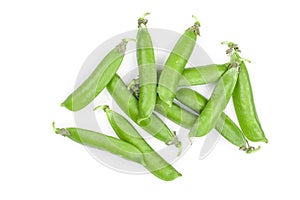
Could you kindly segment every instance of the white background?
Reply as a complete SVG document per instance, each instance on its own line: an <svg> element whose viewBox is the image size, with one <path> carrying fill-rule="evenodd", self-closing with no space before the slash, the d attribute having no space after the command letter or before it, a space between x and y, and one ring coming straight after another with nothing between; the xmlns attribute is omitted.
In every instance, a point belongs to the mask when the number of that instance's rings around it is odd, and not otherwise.
<svg viewBox="0 0 300 200"><path fill-rule="evenodd" d="M146 1L142 0L116 1L15 1L0 2L0 58L1 76L0 80L1 102L0 115L1 119L0 166L0 199L98 199L102 198L147 199L166 198L213 199L255 199L272 198L299 199L300 195L296 185L300 178L299 171L299 147L300 135L298 126L299 122L299 73L299 20L300 16L297 1L290 0L280 1L241 1L237 0L185 1ZM202 161L198 159L202 139L197 140L187 154L174 165L184 176L172 182L164 182L151 175L132 175L120 173L103 166L92 158L83 147L53 133L50 125L53 120L58 121L60 126L73 125L73 116L59 105L72 88L82 64L88 55L100 44L112 36L136 28L136 19L147 10L151 12L149 27L163 28L181 32L193 22L191 15L197 15L201 22L201 36L198 41L216 63L223 62L228 58L224 55L224 48L219 43L224 40L238 41L243 52L243 56L252 60L248 67L252 82L259 117L269 141L259 152L251 155L244 154L222 139L211 155Z"/></svg>

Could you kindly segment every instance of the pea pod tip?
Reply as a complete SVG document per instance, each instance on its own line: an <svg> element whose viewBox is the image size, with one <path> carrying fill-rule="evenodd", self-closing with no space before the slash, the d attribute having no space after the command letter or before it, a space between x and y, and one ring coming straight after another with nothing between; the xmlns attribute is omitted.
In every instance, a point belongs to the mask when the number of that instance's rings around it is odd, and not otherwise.
<svg viewBox="0 0 300 200"><path fill-rule="evenodd" d="M55 126L55 122L52 122L52 127L55 133L63 136L67 136L70 135L70 132L67 130L63 128L62 129L60 128L56 128Z"/></svg>

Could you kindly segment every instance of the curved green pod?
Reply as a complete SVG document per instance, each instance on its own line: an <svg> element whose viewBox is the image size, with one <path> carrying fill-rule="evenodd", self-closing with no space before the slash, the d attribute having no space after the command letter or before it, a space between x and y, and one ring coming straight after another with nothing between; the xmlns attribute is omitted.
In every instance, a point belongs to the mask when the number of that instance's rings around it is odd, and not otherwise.
<svg viewBox="0 0 300 200"><path fill-rule="evenodd" d="M123 60L125 51L126 51L126 46L128 42L128 39L123 39L121 43L119 44L106 55L91 74L75 91L71 93L61 105L72 111L76 111L80 110L86 106L93 101L96 96L103 90L113 77L120 66Z"/></svg>
<svg viewBox="0 0 300 200"><path fill-rule="evenodd" d="M175 179L178 177L183 176L157 153L152 148L142 137L130 123L121 115L109 109L108 106L100 106L106 113L108 119L112 127L120 139L121 139L137 147L143 154L145 163L145 167L153 174L159 178L166 181L170 181Z"/></svg>
<svg viewBox="0 0 300 200"><path fill-rule="evenodd" d="M136 162L145 165L143 155L140 150L133 145L129 143L119 139L100 133L84 129L70 127L68 128L54 128L55 133L59 134L68 138L80 144L91 147L106 151L124 158L128 160Z"/></svg>
<svg viewBox="0 0 300 200"><path fill-rule="evenodd" d="M257 142L263 142L268 143L268 140L265 135L261 125L257 114L253 96L252 88L248 71L244 62L240 62L240 71L236 86L232 96L235 110L240 126L243 131L245 135L250 141Z"/></svg>
<svg viewBox="0 0 300 200"><path fill-rule="evenodd" d="M180 78L186 64L192 53L196 43L197 35L201 35L199 31L200 24L197 20L194 25L185 31L183 35L179 39L175 45L166 62L162 71L159 79L157 91L159 98L170 106L171 106L174 99Z"/></svg>

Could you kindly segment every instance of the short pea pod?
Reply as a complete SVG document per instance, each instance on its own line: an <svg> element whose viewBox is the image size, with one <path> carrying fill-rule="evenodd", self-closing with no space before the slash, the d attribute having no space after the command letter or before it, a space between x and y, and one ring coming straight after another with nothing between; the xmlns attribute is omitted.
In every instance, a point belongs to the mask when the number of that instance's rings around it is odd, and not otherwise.
<svg viewBox="0 0 300 200"><path fill-rule="evenodd" d="M185 68L179 81L178 86L188 86L201 85L211 83L216 81L227 71L229 64L230 63L227 63L223 64L214 64L203 66L195 67Z"/></svg>
<svg viewBox="0 0 300 200"><path fill-rule="evenodd" d="M243 133L235 123L223 112L220 116L216 123L215 128L224 138L233 144L241 148L243 148L249 146L247 142ZM176 95L176 99L181 103L193 110L201 115L201 113L205 107L208 101L207 99L197 92L191 89L187 88L182 88L177 91ZM194 123L197 120L195 119ZM192 126L188 127L191 128Z"/></svg>
<svg viewBox="0 0 300 200"><path fill-rule="evenodd" d="M159 79L157 91L159 98L170 106L171 106L174 99L178 84L185 66L193 51L194 47L196 43L197 35L200 35L199 30L200 24L197 20L194 25L185 31L183 35L179 39L175 45L166 62L162 71Z"/></svg>
<svg viewBox="0 0 300 200"><path fill-rule="evenodd" d="M127 115L136 123L140 126L146 131L153 136L169 145L173 143L176 147L181 148L181 144L178 140L174 133L170 131L170 130L164 123L160 118L153 113L148 120L144 121L140 124L138 124L138 102L136 98L127 88L127 87L120 77L116 74L111 81L107 86L107 89L113 98L119 106L125 113Z"/></svg>
<svg viewBox="0 0 300 200"><path fill-rule="evenodd" d="M121 43L119 44L106 55L91 74L74 92L70 94L67 98L61 105L72 111L76 111L80 110L86 106L103 90L113 77L120 66L122 62L128 41L128 39L123 39Z"/></svg>
<svg viewBox="0 0 300 200"><path fill-rule="evenodd" d="M140 84L140 89L139 108L139 112L138 123L144 120L147 120L151 115L154 109L157 93L157 75L155 59L154 51L150 34L146 26L148 20L143 18L150 13L146 13L143 17L138 19L138 29L136 45L137 49L137 59L139 72Z"/></svg>
<svg viewBox="0 0 300 200"><path fill-rule="evenodd" d="M106 151L124 158L131 161L139 163L143 165L145 165L143 155L140 150L133 145L120 139L116 138L96 132L84 129L76 128L72 127L66 128L55 128L53 122L53 125L55 133L59 134L68 138L80 144L91 147Z"/></svg>
<svg viewBox="0 0 300 200"><path fill-rule="evenodd" d="M175 179L181 176L181 174L161 157L158 153L155 152L152 148L142 137L130 123L121 115L109 109L108 106L101 106L95 109L101 108L105 111L109 121L112 127L120 139L121 139L135 146L142 152L144 156L145 166L150 172L159 178L166 181L170 181Z"/></svg>
<svg viewBox="0 0 300 200"><path fill-rule="evenodd" d="M235 89L233 93L233 101L237 117L241 128L248 139L255 142L263 142L268 143L268 139L266 137L259 121L254 102L252 88L248 71L244 62L240 62L240 72Z"/></svg>
<svg viewBox="0 0 300 200"><path fill-rule="evenodd" d="M239 71L239 67L231 67L219 80L210 98L205 107L199 116L189 133L189 137L199 137L203 136L207 134L215 127L218 120L229 101L232 95L235 86L237 81Z"/></svg>

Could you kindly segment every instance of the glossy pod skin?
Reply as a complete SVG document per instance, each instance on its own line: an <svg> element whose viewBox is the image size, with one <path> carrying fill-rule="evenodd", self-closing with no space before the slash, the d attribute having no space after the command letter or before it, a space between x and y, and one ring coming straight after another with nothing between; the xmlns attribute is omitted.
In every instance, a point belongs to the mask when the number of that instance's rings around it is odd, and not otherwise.
<svg viewBox="0 0 300 200"><path fill-rule="evenodd" d="M240 71L236 86L232 96L235 109L236 113L240 126L243 131L245 135L250 141L257 142L263 142L268 143L268 139L266 138L263 130L259 121L254 102L252 88L249 76L248 71L244 62L240 62Z"/></svg>
<svg viewBox="0 0 300 200"><path fill-rule="evenodd" d="M142 17L138 21L138 30L136 43L137 53L137 58L139 74L140 82L140 89L139 110L138 123L149 118L153 112L156 100L157 92L157 75L155 58L154 51L150 34L147 29L146 25L148 21ZM148 14L150 13L146 13L145 16Z"/></svg>
<svg viewBox="0 0 300 200"><path fill-rule="evenodd" d="M179 148L181 147L181 143L178 141L176 136L169 129L160 118L153 113L148 120L144 121L141 125L137 123L138 119L138 102L136 98L127 88L127 87L120 77L116 74L108 85L107 84L107 89L113 98L119 106L125 113L127 115L136 123L140 126L146 131L153 136L169 145L173 144Z"/></svg>
<svg viewBox="0 0 300 200"><path fill-rule="evenodd" d="M239 67L231 67L219 80L210 98L205 107L199 116L189 133L189 137L200 137L205 135L209 133L216 125L217 121L226 107L232 95L235 86L237 81L239 71Z"/></svg>
<svg viewBox="0 0 300 200"><path fill-rule="evenodd" d="M153 174L159 178L166 181L170 181L175 179L178 177L183 176L179 172L163 159L159 154L155 152L130 123L124 117L117 113L109 109L108 106L99 106L105 111L109 121L112 127L120 139L121 139L137 147L143 154L145 163L145 167Z"/></svg>
<svg viewBox="0 0 300 200"><path fill-rule="evenodd" d="M216 81L227 71L229 63L224 63L226 64L214 64L203 66L197 67L185 68L179 81L178 86L188 86L201 85L211 83Z"/></svg>
<svg viewBox="0 0 300 200"><path fill-rule="evenodd" d="M217 121L215 128L223 137L231 143L241 148L245 147L247 146L247 142L243 133L235 123L224 113L222 113ZM187 88L182 88L177 91L176 95L176 99L181 103L185 105L196 112L200 114L203 110L208 101L207 99L197 92L191 89ZM192 124L191 122L187 124L189 129L191 128L196 120L196 118Z"/></svg>
<svg viewBox="0 0 300 200"><path fill-rule="evenodd" d="M96 132L84 129L83 129L71 127L69 128L64 128L60 129L58 128L54 128L55 133L59 134L68 138L80 144L91 147L106 151L124 158L131 161L139 163L143 165L145 165L143 155L140 150L133 145L129 143L119 139L106 135Z"/></svg>
<svg viewBox="0 0 300 200"><path fill-rule="evenodd" d="M76 111L80 110L86 106L103 90L113 77L116 72L120 66L122 62L128 41L129 40L123 39L122 42L109 52L98 65L92 73L74 92L70 94L67 98L61 105L65 107L71 111Z"/></svg>
<svg viewBox="0 0 300 200"><path fill-rule="evenodd" d="M162 71L159 79L157 91L159 98L170 106L171 106L174 99L180 78L186 64L192 53L196 43L197 35L200 35L199 30L200 24L197 20L194 25L185 31L185 32L179 39L175 45L166 62Z"/></svg>

